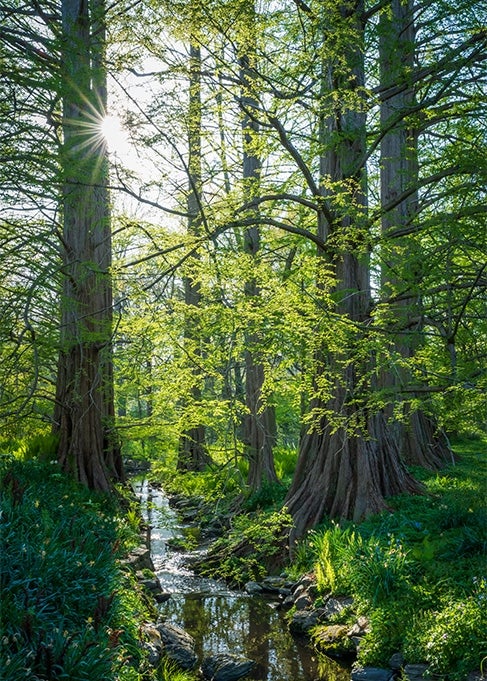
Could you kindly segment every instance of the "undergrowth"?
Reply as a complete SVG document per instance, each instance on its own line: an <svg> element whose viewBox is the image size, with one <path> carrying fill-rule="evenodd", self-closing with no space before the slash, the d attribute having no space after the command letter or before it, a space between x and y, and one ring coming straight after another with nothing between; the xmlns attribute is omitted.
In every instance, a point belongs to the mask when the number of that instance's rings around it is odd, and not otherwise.
<svg viewBox="0 0 487 681"><path fill-rule="evenodd" d="M180 472L160 461L153 461L151 469L150 478L157 482L163 482L164 488L167 493L180 495L194 499L200 499L205 502L212 505L214 513L225 512L229 504L242 492L242 477L237 467L229 465L209 467L203 471L194 472L190 471Z"/></svg>
<svg viewBox="0 0 487 681"><path fill-rule="evenodd" d="M196 568L201 574L220 578L225 580L233 586L241 586L247 582L259 580L270 573L280 571L283 567L288 554L283 550L292 522L290 515L284 510L268 510L253 514L241 514L235 517L231 527L225 535L214 542L208 554Z"/></svg>
<svg viewBox="0 0 487 681"><path fill-rule="evenodd" d="M300 568L314 568L320 594L344 594L353 596L356 610L369 618L371 630L361 643L358 658L362 665L386 665L392 653L402 652L407 663L428 663L430 673L452 681L464 681L470 671L478 670L487 653L486 623L487 595L485 575L487 543L485 465L477 446L461 448L459 462L438 473L415 470L426 486L426 494L419 496L401 496L389 500L393 512L384 512L359 524L330 522L310 533L297 552Z"/></svg>
<svg viewBox="0 0 487 681"><path fill-rule="evenodd" d="M456 445L457 462L437 473L415 468L412 473L425 484L425 493L417 496L403 495L388 500L391 510L372 517L361 523L327 521L308 534L296 548L291 566L286 566L290 578L297 578L305 572L314 571L318 582L318 604L331 594L353 596L355 615L367 615L371 631L362 639L357 660L363 665L386 666L392 653L401 652L406 662L429 664L429 673L448 681L464 681L469 673L487 662L486 622L487 600L485 575L487 538L486 473L482 450L486 444L478 440ZM202 565L202 571L240 585L249 580L259 580L270 571L282 569L288 556L285 539L291 520L282 507L286 486L265 484L259 492L246 495L242 479L230 466L195 474L172 476L172 487L189 496L198 495L226 513L240 497L239 513L231 518L230 528L213 546Z"/></svg>
<svg viewBox="0 0 487 681"><path fill-rule="evenodd" d="M1 578L2 600L0 624L0 665L3 681L24 681L70 679L74 681L134 681L151 678L139 640L139 625L148 615L148 606L137 587L132 574L122 570L119 560L137 541L136 535L114 500L92 493L63 476L57 465L28 461L22 462L3 455L0 459L1 523Z"/></svg>

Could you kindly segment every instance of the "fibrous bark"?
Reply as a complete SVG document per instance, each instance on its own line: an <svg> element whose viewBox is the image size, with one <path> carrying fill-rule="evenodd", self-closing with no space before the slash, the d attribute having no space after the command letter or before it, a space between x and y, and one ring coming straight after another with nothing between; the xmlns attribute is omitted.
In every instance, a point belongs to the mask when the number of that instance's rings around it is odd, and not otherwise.
<svg viewBox="0 0 487 681"><path fill-rule="evenodd" d="M381 103L381 155L380 168L382 216L382 230L386 245L390 234L408 227L418 219L418 138L414 122L414 113L416 106L414 85L409 80L414 68L414 51L415 39L413 3L409 0L390 0L390 4L382 11L379 28L380 40L381 85L386 95ZM397 353L405 360L394 374L390 371L382 373L382 386L394 397L394 401L403 403L402 420L393 423L393 432L402 456L408 463L435 469L453 461L448 441L430 416L420 409L411 409L400 391L412 380L406 366L420 347L423 324L422 320L420 246L413 235L394 238L382 260L382 284L384 295L396 297L399 302L390 304L396 330L395 345ZM387 415L393 421L392 405Z"/></svg>
<svg viewBox="0 0 487 681"><path fill-rule="evenodd" d="M99 130L106 109L106 79L103 62L104 38L104 7L102 2L81 3L76 0L62 0L62 65L63 145L61 161L63 174L63 232L61 237L64 283L61 305L61 332L56 393L55 430L59 438L58 458L63 468L92 489L110 490L112 479L123 480L123 467L114 427L112 339L111 233L107 181L108 167L107 150Z"/></svg>
<svg viewBox="0 0 487 681"><path fill-rule="evenodd" d="M201 227L201 143L201 51L194 37L190 42L188 136L189 160L188 164L189 186L187 203L188 207L188 233L196 238L200 237ZM189 272L184 278L184 295L187 312L184 324L184 335L185 343L191 346L193 366L192 371L193 382L190 388L190 395L184 406L200 404L202 396L201 383L203 379L201 368L202 353L200 347L201 342L198 315L202 303L201 288L197 272ZM177 466L179 470L200 471L211 461L206 446L205 428L203 423L194 423L185 428L180 435ZM197 253L189 260L194 268L198 261Z"/></svg>
<svg viewBox="0 0 487 681"><path fill-rule="evenodd" d="M271 405L264 403L262 396L265 377L264 365L259 355L262 338L258 328L245 332L245 366L246 370L245 393L247 412L243 425L243 440L249 467L247 482L252 490L260 489L264 482L277 483L278 479L274 463L273 453L276 437L276 427L274 410ZM256 23L254 1L248 0L245 9L245 24L246 38L241 41L239 61L240 66L243 145L243 178L245 199L248 206L248 215L256 223L245 230L244 239L244 252L252 259L254 267L258 263L261 241L260 229L258 225L259 209L255 199L258 195L262 165L262 161L258 150L259 126L256 116L259 106L255 91L255 81L252 75L255 58L255 37ZM258 282L255 277L249 277L245 283L245 295L251 306L253 300L257 302L261 294Z"/></svg>
<svg viewBox="0 0 487 681"><path fill-rule="evenodd" d="M323 39L325 45L334 39L333 30L338 32L342 46L346 30L348 34L347 47L340 56L344 62L333 63L324 49L321 78L319 135L321 151L320 166L322 199L331 209L319 213L318 232L327 249L321 255L322 266L333 271L336 282L333 293L335 318L340 318L346 330L339 350L318 347L315 358L315 392L310 407L315 416L311 426L301 439L297 466L292 484L284 503L295 521L291 542L301 536L306 529L320 522L324 515L357 520L386 508L388 496L401 492L416 492L420 488L405 469L383 413L369 411L368 393L373 390L374 356L367 358L358 350L367 337L371 304L368 244L364 227L367 210L365 167L365 114L359 100L364 86L362 2L353 5L342 3L329 15ZM324 391L320 388L324 384L330 386ZM341 200L336 201L337 191Z"/></svg>

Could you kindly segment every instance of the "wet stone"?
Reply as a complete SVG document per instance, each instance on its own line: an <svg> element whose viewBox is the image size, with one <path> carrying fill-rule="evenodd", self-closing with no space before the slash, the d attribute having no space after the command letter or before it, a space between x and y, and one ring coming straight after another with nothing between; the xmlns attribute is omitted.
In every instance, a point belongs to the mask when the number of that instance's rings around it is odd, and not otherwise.
<svg viewBox="0 0 487 681"><path fill-rule="evenodd" d="M194 640L188 633L176 625L169 623L157 624L157 629L160 633L165 655L179 667L184 670L190 670L194 669L197 663L197 657L194 650Z"/></svg>
<svg viewBox="0 0 487 681"><path fill-rule="evenodd" d="M351 677L352 681L390 681L393 677L393 672L391 669L387 669L374 667L359 667L357 666L352 669Z"/></svg>
<svg viewBox="0 0 487 681"><path fill-rule="evenodd" d="M324 609L306 609L295 613L289 625L289 628L292 634L300 636L309 636L312 629L324 620Z"/></svg>
<svg viewBox="0 0 487 681"><path fill-rule="evenodd" d="M165 592L161 592L159 593L155 593L154 596L155 601L160 604L167 602L172 597L171 593Z"/></svg>
<svg viewBox="0 0 487 681"><path fill-rule="evenodd" d="M360 637L369 632L370 631L368 618L362 616L358 618L356 623L352 625L348 633L349 637Z"/></svg>
<svg viewBox="0 0 487 681"><path fill-rule="evenodd" d="M150 642L143 642L142 647L147 653L147 658L148 664L152 667L157 667L160 661L161 657L161 647L158 647L156 643Z"/></svg>
<svg viewBox="0 0 487 681"><path fill-rule="evenodd" d="M404 657L402 653L398 652L399 653L395 653L390 657L389 661L389 665L392 669L397 670L401 669L404 663Z"/></svg>
<svg viewBox="0 0 487 681"><path fill-rule="evenodd" d="M161 592L161 587L160 582L156 575L154 575L151 577L146 576L142 571L137 571L136 576L138 582L143 588L155 595Z"/></svg>
<svg viewBox="0 0 487 681"><path fill-rule="evenodd" d="M245 584L245 590L248 594L252 595L259 594L263 593L264 590L262 586L258 583L253 581L250 581Z"/></svg>
<svg viewBox="0 0 487 681"><path fill-rule="evenodd" d="M201 667L201 671L204 678L213 681L234 681L247 675L255 665L254 661L244 658L228 654L217 654L204 659Z"/></svg>
<svg viewBox="0 0 487 681"><path fill-rule="evenodd" d="M487 681L487 671L477 670L476 671L472 671L467 677L466 681Z"/></svg>
<svg viewBox="0 0 487 681"><path fill-rule="evenodd" d="M429 665L423 664L407 664L404 668L404 678L410 681L421 681L425 678L425 674Z"/></svg>
<svg viewBox="0 0 487 681"><path fill-rule="evenodd" d="M160 585L159 581L156 579L144 579L140 581L140 585L144 588L153 593L155 593L159 592L161 588Z"/></svg>
<svg viewBox="0 0 487 681"><path fill-rule="evenodd" d="M311 586L315 583L315 578L310 575L305 575L296 583L293 589L292 590L295 594L297 590L301 588L305 589Z"/></svg>
<svg viewBox="0 0 487 681"><path fill-rule="evenodd" d="M148 662L152 667L156 667L159 663L161 658L163 646L159 631L154 626L146 624L141 627L142 634L145 640L142 642L141 647L148 652Z"/></svg>
<svg viewBox="0 0 487 681"><path fill-rule="evenodd" d="M284 578L277 576L270 576L264 578L261 584L266 593L283 595L284 594L290 594L290 589L289 584Z"/></svg>
<svg viewBox="0 0 487 681"><path fill-rule="evenodd" d="M353 599L349 598L343 598L339 599L335 598L329 598L325 605L324 604L325 616L328 618L338 614L353 603Z"/></svg>
<svg viewBox="0 0 487 681"><path fill-rule="evenodd" d="M297 610L301 611L306 609L310 607L311 606L313 602L309 595L305 593L294 599L294 604Z"/></svg>
<svg viewBox="0 0 487 681"><path fill-rule="evenodd" d="M146 569L154 571L154 566L151 557L149 548L143 546L137 547L132 550L127 558L122 562L135 571L138 571Z"/></svg>
<svg viewBox="0 0 487 681"><path fill-rule="evenodd" d="M282 609L286 611L291 609L294 605L294 597L290 595L287 595L281 605Z"/></svg>
<svg viewBox="0 0 487 681"><path fill-rule="evenodd" d="M322 625L313 634L313 640L316 647L322 652L332 657L343 657L351 655L355 651L355 647L353 643L347 635L348 627L344 625Z"/></svg>

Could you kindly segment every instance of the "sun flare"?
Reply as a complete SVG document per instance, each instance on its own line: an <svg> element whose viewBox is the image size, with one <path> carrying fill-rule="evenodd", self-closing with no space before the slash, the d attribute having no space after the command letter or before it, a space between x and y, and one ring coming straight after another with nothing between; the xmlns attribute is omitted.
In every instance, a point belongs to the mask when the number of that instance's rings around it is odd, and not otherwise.
<svg viewBox="0 0 487 681"><path fill-rule="evenodd" d="M100 125L101 133L107 144L109 152L122 156L125 154L129 146L128 134L124 128L120 119L118 116L107 115L103 119Z"/></svg>

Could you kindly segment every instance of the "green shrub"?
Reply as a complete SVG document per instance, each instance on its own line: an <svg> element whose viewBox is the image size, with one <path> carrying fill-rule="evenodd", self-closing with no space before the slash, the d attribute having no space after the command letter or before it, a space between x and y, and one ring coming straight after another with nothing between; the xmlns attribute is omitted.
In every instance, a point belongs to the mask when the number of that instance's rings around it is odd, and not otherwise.
<svg viewBox="0 0 487 681"><path fill-rule="evenodd" d="M485 587L485 580L479 580L477 592L458 601L438 603L436 609L420 612L416 615L404 643L404 651L407 659L429 663L431 672L435 674L446 675L453 681L463 681L470 671L478 668L479 662L487 653L487 591Z"/></svg>
<svg viewBox="0 0 487 681"><path fill-rule="evenodd" d="M280 483L272 483L265 481L262 485L260 489L252 493L245 501L244 507L247 512L251 512L260 509L267 509L274 506L282 505L287 490Z"/></svg>
<svg viewBox="0 0 487 681"><path fill-rule="evenodd" d="M353 556L351 556L350 577L353 588L353 594L355 598L373 607L390 601L403 593L408 588L410 577L411 561L407 551L401 542L392 537L385 541L375 537L365 540L359 535L355 535L355 542L353 548Z"/></svg>
<svg viewBox="0 0 487 681"><path fill-rule="evenodd" d="M229 532L214 543L208 555L203 561L199 569L202 574L217 576L226 580L235 585L241 585L250 580L259 580L276 568L280 570L287 558L284 541L292 523L290 515L284 510L261 512L257 514L236 516L232 527Z"/></svg>
<svg viewBox="0 0 487 681"><path fill-rule="evenodd" d="M408 584L411 561L401 542L390 536L384 538L372 536L364 537L357 531L350 527L342 529L339 525L334 524L323 532L311 533L311 542L316 555L315 569L319 591L323 593L329 591L334 594L344 594L353 595L359 602L367 604L368 607L377 605L403 591Z"/></svg>
<svg viewBox="0 0 487 681"><path fill-rule="evenodd" d="M392 654L402 650L405 633L411 618L411 604L406 599L400 598L386 603L369 611L368 615L370 631L361 641L358 658L361 665L368 666L385 666Z"/></svg>
<svg viewBox="0 0 487 681"><path fill-rule="evenodd" d="M33 459L47 463L57 459L58 437L51 433L37 435L27 441L23 447L23 458L28 461Z"/></svg>

